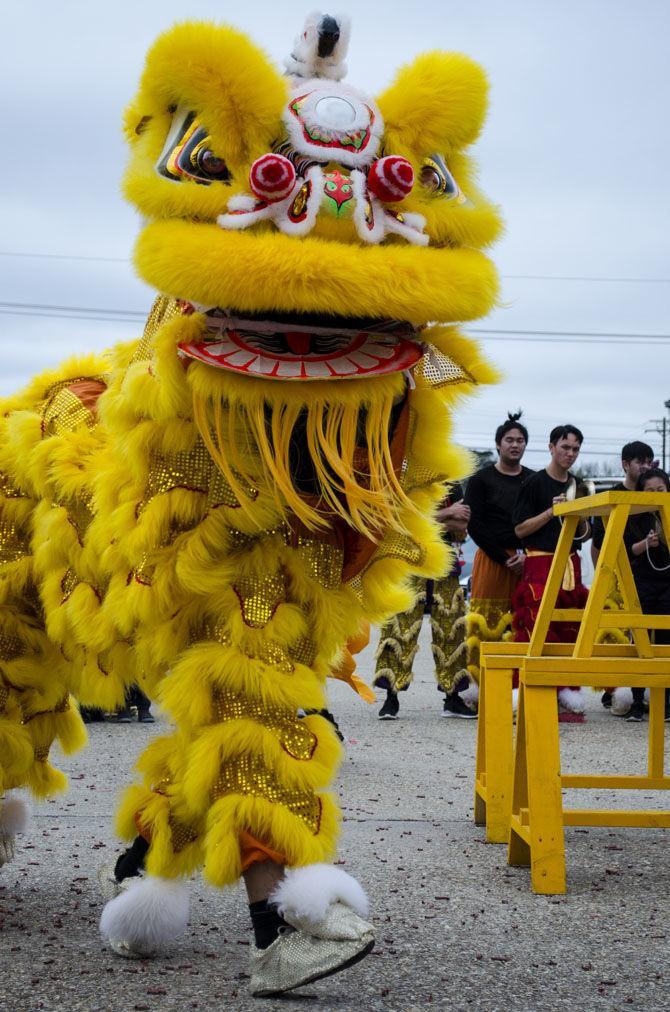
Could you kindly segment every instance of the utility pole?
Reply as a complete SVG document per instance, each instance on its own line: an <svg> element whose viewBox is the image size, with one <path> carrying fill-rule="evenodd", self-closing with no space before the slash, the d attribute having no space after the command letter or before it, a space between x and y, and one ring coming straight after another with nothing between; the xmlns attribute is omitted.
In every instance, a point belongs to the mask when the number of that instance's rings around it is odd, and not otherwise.
<svg viewBox="0 0 670 1012"><path fill-rule="evenodd" d="M661 419L651 419L648 424L651 428L645 428L645 432L654 432L661 435L661 465L663 470L667 472L667 452L669 429L668 418L664 415ZM665 402L665 407L670 409L670 399Z"/></svg>

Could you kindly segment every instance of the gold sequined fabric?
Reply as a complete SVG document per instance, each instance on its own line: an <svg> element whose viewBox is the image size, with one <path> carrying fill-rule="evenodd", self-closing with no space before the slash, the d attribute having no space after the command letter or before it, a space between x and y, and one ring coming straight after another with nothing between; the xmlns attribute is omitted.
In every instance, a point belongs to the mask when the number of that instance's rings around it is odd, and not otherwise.
<svg viewBox="0 0 670 1012"><path fill-rule="evenodd" d="M0 472L0 494L8 499L27 498L27 496L17 488L15 486L7 474L3 472Z"/></svg>
<svg viewBox="0 0 670 1012"><path fill-rule="evenodd" d="M282 747L291 757L304 761L309 760L313 755L317 745L316 737L296 714L272 705L265 705L248 697L241 697L229 692L220 691L214 693L214 708L216 720L220 722L241 719L253 720L269 730L276 736Z"/></svg>
<svg viewBox="0 0 670 1012"><path fill-rule="evenodd" d="M62 593L61 604L65 603L79 583L79 579L74 570L70 566L67 570L61 582L61 591Z"/></svg>
<svg viewBox="0 0 670 1012"><path fill-rule="evenodd" d="M57 703L53 708L31 711L22 703L23 714L22 723L24 725L39 717L49 715L58 715L67 712L70 708L69 695L66 693Z"/></svg>
<svg viewBox="0 0 670 1012"><path fill-rule="evenodd" d="M154 452L151 456L144 500L138 506L138 516L145 509L148 502L154 497L176 489L182 489L193 492L203 494L208 508L215 508L222 505L233 508L238 507L239 503L230 486L210 456L202 440L198 439L194 447L190 450L167 455ZM257 492L248 486L245 490L252 499Z"/></svg>
<svg viewBox="0 0 670 1012"><path fill-rule="evenodd" d="M154 337L162 326L181 314L181 310L178 301L168 296L158 296L154 302L146 322L143 335L132 358L133 363L147 360L152 358Z"/></svg>
<svg viewBox="0 0 670 1012"><path fill-rule="evenodd" d="M0 660L9 661L13 660L21 655L24 650L24 644L18 636L0 630Z"/></svg>
<svg viewBox="0 0 670 1012"><path fill-rule="evenodd" d="M50 746L36 746L34 749L34 757L35 761L45 763L48 761Z"/></svg>
<svg viewBox="0 0 670 1012"><path fill-rule="evenodd" d="M316 658L317 652L317 646L309 636L305 635L298 638L296 642L292 644L289 650L291 658L297 663L310 667L312 666Z"/></svg>
<svg viewBox="0 0 670 1012"><path fill-rule="evenodd" d="M244 656L275 668L283 674L290 674L295 670L288 649L282 644L272 640L267 640L257 646L253 652L245 647ZM231 646L232 639L224 621L208 619L199 628L192 633L189 639L189 645L208 640L217 642L225 646Z"/></svg>
<svg viewBox="0 0 670 1012"><path fill-rule="evenodd" d="M312 791L286 787L266 768L261 759L248 755L240 755L223 764L212 792L212 801L231 795L237 794L262 798L271 804L278 804L284 806L294 815L303 821L315 836L319 831L321 816L321 802L318 796Z"/></svg>
<svg viewBox="0 0 670 1012"><path fill-rule="evenodd" d="M446 354L429 344L424 354L413 370L415 377L423 379L430 386L438 389L448 385L454 385L464 383L474 383L473 377L461 366Z"/></svg>
<svg viewBox="0 0 670 1012"><path fill-rule="evenodd" d="M30 554L30 540L27 534L15 524L13 520L4 514L0 514L0 563L13 563Z"/></svg>
<svg viewBox="0 0 670 1012"><path fill-rule="evenodd" d="M96 425L96 418L92 411L69 389L63 387L47 402L43 415L43 431L45 435L61 435L66 432L70 432L82 425L90 429Z"/></svg>
<svg viewBox="0 0 670 1012"><path fill-rule="evenodd" d="M270 575L259 575L238 579L233 588L239 599L244 623L253 628L263 628L270 621L279 605L286 600L286 578L282 572Z"/></svg>
<svg viewBox="0 0 670 1012"><path fill-rule="evenodd" d="M169 824L171 835L172 850L176 854L180 853L185 847L196 840L199 834L197 830L192 826L183 823L178 820L172 815L170 815Z"/></svg>
<svg viewBox="0 0 670 1012"><path fill-rule="evenodd" d="M336 589L340 586L344 561L344 550L338 546L325 541L300 535L297 540L296 552L306 572L325 589L331 590Z"/></svg>

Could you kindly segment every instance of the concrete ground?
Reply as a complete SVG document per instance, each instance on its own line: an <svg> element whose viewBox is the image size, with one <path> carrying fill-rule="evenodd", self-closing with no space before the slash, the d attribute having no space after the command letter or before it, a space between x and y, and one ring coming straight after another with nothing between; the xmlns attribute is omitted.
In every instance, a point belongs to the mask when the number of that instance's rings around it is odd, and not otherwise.
<svg viewBox="0 0 670 1012"><path fill-rule="evenodd" d="M542 897L530 893L528 870L507 868L505 848L484 843L484 832L472 823L472 803L476 721L441 720L441 696L435 691L426 624L413 685L402 697L401 720L383 723L341 683L331 687L331 705L349 742L337 785L345 811L340 860L368 889L378 934L376 950L359 965L285 1000L252 1000L248 995L247 963L250 935L245 899L240 887L221 893L194 881L190 932L171 957L149 962L124 962L101 947L97 927L101 906L94 872L118 850L111 827L115 795L128 778L135 754L166 725L91 725L88 750L61 763L72 779L69 794L36 808L30 832L22 838L16 860L0 872L0 1009L13 1012L190 1009L372 1010L479 1009L491 1012L558 1010L667 1010L670 1006L669 925L670 867L665 830L567 829L568 896ZM561 726L563 771L636 772L644 769L647 724L630 724L609 715L591 695L586 726ZM593 805L665 807L661 794L634 798L594 791ZM358 670L370 680L373 671L372 648L366 650Z"/></svg>

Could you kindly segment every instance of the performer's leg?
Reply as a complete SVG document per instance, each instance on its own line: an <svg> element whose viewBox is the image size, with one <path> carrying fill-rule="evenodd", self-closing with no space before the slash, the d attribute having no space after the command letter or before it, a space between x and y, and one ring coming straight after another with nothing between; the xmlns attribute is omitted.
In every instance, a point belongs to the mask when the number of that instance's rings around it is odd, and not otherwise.
<svg viewBox="0 0 670 1012"><path fill-rule="evenodd" d="M413 662L418 649L418 638L422 625L426 599L426 581L418 580L414 582L417 595L414 605L406 612L397 614L382 627L376 658L376 672L373 685L386 690L386 699L379 713L379 718L387 720L397 719L399 708L398 693L407 689L413 679Z"/></svg>
<svg viewBox="0 0 670 1012"><path fill-rule="evenodd" d="M466 663L466 610L465 597L456 574L435 581L431 607L432 652L435 664L435 671L438 688L445 693L443 716L447 717L476 718L475 712L463 702L458 693L468 688L469 681Z"/></svg>

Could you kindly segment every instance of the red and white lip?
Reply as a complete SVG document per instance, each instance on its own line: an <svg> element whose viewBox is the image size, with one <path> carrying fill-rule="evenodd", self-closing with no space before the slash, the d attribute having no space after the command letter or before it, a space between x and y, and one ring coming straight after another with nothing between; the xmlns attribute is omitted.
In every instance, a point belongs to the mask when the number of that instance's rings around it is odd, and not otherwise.
<svg viewBox="0 0 670 1012"><path fill-rule="evenodd" d="M411 368L423 355L422 344L399 336L362 332L327 333L323 331L312 333L305 329L293 330L286 328L276 335L277 351L273 347L272 335L265 332L225 328L214 338L199 342L179 344L181 355L218 368L253 377L282 380L307 381L360 378L393 373Z"/></svg>

